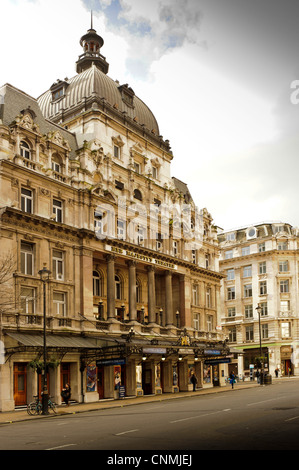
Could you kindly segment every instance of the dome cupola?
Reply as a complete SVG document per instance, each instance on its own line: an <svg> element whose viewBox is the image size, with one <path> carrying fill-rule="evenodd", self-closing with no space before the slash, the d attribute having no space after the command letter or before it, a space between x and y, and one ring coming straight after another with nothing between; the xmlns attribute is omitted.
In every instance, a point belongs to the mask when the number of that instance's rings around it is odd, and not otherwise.
<svg viewBox="0 0 299 470"><path fill-rule="evenodd" d="M82 36L80 40L80 44L83 49L83 54L80 55L78 60L76 63L76 69L77 73L80 73L91 67L93 64L99 68L103 73L107 74L109 69L109 65L107 62L105 57L101 55L100 50L104 43L103 38L97 34L96 30L93 29L93 18L91 12L91 27L86 34Z"/></svg>

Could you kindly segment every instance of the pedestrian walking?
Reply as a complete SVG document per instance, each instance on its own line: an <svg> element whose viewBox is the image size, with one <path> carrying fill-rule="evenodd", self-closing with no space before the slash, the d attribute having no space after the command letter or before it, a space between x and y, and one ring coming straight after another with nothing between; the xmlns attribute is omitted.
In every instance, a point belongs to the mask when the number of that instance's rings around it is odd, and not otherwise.
<svg viewBox="0 0 299 470"><path fill-rule="evenodd" d="M260 373L257 369L255 376L256 374L257 382L258 383L260 383Z"/></svg>
<svg viewBox="0 0 299 470"><path fill-rule="evenodd" d="M279 371L278 366L275 370L275 375L277 379L278 377Z"/></svg>
<svg viewBox="0 0 299 470"><path fill-rule="evenodd" d="M69 384L67 383L64 388L63 388L61 392L61 396L67 407L68 405L69 407L69 402L71 395L71 389Z"/></svg>
<svg viewBox="0 0 299 470"><path fill-rule="evenodd" d="M196 391L197 379L196 375L194 374L196 373L192 373L190 380L193 385L193 391Z"/></svg>
<svg viewBox="0 0 299 470"><path fill-rule="evenodd" d="M235 377L234 373L231 373L230 376L230 384L232 385L232 389L234 388L235 378Z"/></svg>

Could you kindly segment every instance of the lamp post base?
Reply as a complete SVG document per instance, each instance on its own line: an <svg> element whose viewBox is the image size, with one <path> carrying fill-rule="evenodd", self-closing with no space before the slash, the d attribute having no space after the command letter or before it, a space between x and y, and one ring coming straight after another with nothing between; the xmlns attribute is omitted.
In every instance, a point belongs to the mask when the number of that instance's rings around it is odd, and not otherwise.
<svg viewBox="0 0 299 470"><path fill-rule="evenodd" d="M49 396L48 391L46 388L42 393L42 415L47 415L49 414L48 405Z"/></svg>

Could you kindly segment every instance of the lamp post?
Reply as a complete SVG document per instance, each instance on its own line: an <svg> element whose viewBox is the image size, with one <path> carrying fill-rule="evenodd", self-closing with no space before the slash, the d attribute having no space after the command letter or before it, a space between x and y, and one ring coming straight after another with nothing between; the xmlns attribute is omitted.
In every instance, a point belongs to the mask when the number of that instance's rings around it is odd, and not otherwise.
<svg viewBox="0 0 299 470"><path fill-rule="evenodd" d="M262 359L262 350L261 333L261 326L260 313L262 309L262 308L259 304L256 308L257 312L258 312L259 330L259 345L260 355L261 367L261 371L260 384L264 383L263 382L264 376L263 378L264 372L264 367Z"/></svg>
<svg viewBox="0 0 299 470"><path fill-rule="evenodd" d="M101 298L98 304L98 317L97 319L99 320L103 320L103 302Z"/></svg>
<svg viewBox="0 0 299 470"><path fill-rule="evenodd" d="M181 327L180 326L180 313L178 309L176 312L176 320L177 328Z"/></svg>
<svg viewBox="0 0 299 470"><path fill-rule="evenodd" d="M162 326L162 320L163 314L163 310L161 307L159 311L160 322L160 326Z"/></svg>
<svg viewBox="0 0 299 470"><path fill-rule="evenodd" d="M44 364L43 381L42 386L43 384L42 399L42 414L44 415L48 414L48 400L49 392L48 394L47 375L47 367L46 363L47 359L46 333L46 283L49 279L51 271L49 271L44 265L43 269L38 272L40 278L43 283L43 348Z"/></svg>

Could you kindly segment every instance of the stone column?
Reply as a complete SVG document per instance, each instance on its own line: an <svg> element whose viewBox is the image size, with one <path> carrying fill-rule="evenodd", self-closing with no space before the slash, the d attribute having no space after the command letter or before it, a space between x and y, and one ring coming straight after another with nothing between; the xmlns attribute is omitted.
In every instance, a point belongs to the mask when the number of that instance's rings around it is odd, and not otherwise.
<svg viewBox="0 0 299 470"><path fill-rule="evenodd" d="M107 266L107 318L108 320L115 319L115 256L110 254L106 256Z"/></svg>
<svg viewBox="0 0 299 470"><path fill-rule="evenodd" d="M137 319L136 298L136 268L137 262L133 260L131 260L127 263L129 267L129 317L130 321L136 321Z"/></svg>
<svg viewBox="0 0 299 470"><path fill-rule="evenodd" d="M166 320L166 327L169 326L173 326L173 306L172 285L172 272L168 270L165 274L165 292Z"/></svg>
<svg viewBox="0 0 299 470"><path fill-rule="evenodd" d="M149 266L148 269L148 316L149 320L148 320L150 324L156 324L156 305L155 284L155 270L154 266Z"/></svg>

